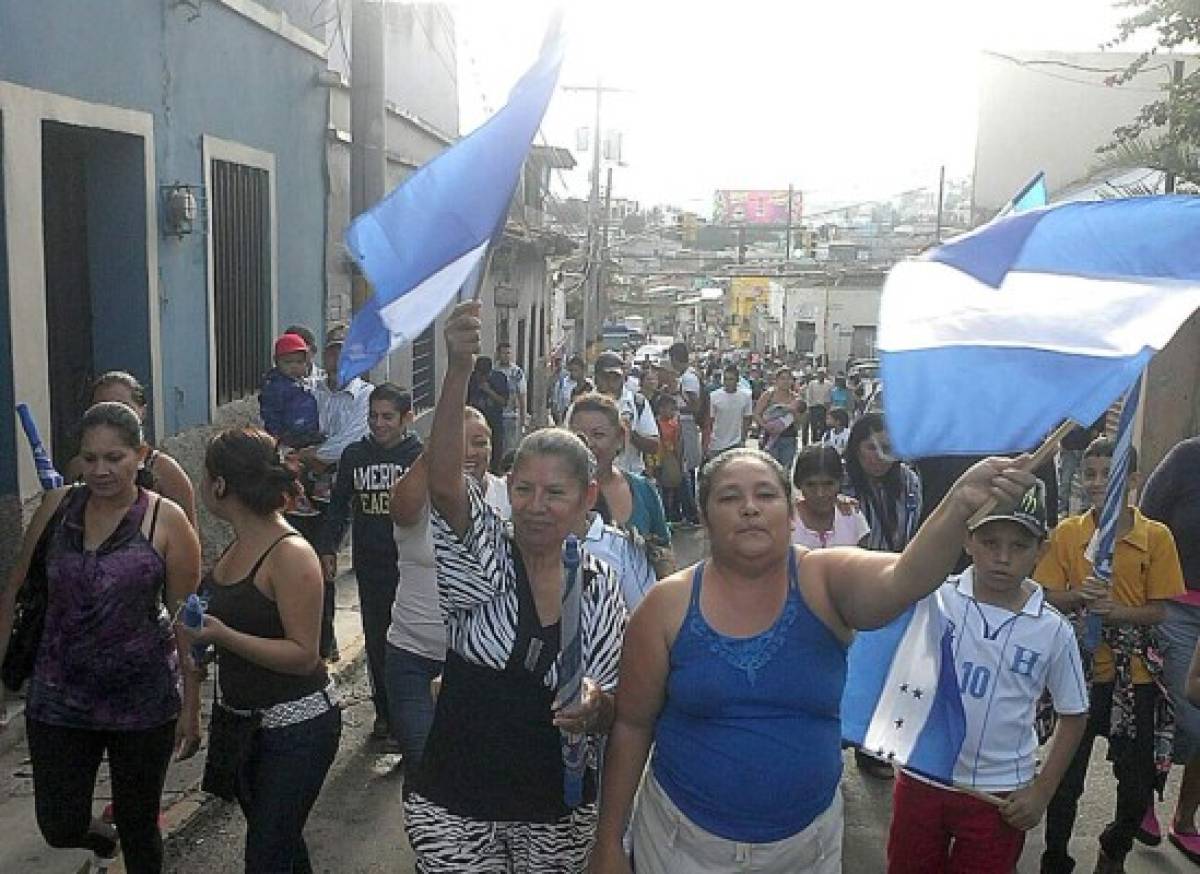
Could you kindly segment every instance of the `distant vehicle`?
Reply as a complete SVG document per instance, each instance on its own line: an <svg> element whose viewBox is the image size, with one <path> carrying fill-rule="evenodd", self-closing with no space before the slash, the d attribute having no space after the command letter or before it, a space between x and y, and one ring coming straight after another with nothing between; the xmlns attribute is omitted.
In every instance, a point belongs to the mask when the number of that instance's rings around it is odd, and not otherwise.
<svg viewBox="0 0 1200 874"><path fill-rule="evenodd" d="M856 375L865 380L875 381L879 379L880 364L878 359L859 359L848 368L847 375L850 376Z"/></svg>
<svg viewBox="0 0 1200 874"><path fill-rule="evenodd" d="M640 346L637 350L634 357L634 362L639 363L644 362L648 356L653 364L659 364L667 355L668 346L657 343L651 343Z"/></svg>
<svg viewBox="0 0 1200 874"><path fill-rule="evenodd" d="M650 340L652 344L661 346L665 349L669 348L676 341L675 337L668 335L651 335Z"/></svg>
<svg viewBox="0 0 1200 874"><path fill-rule="evenodd" d="M646 321L644 316L638 315L630 315L624 317L624 325L631 333L644 334L646 327Z"/></svg>

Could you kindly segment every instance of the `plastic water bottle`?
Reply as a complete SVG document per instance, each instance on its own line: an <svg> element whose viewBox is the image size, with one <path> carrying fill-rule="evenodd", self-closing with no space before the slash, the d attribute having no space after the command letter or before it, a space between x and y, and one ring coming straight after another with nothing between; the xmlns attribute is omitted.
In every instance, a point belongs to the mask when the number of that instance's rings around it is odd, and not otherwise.
<svg viewBox="0 0 1200 874"><path fill-rule="evenodd" d="M180 615L182 624L193 630L199 630L203 625L205 610L205 606L197 594L193 593L188 596ZM204 664L207 660L210 649L210 643L195 643L192 648L192 659L198 667Z"/></svg>

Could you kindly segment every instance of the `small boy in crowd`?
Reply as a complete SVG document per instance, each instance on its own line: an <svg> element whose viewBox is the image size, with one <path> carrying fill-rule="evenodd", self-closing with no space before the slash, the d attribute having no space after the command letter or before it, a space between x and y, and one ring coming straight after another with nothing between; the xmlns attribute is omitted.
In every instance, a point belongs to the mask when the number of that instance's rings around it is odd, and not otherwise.
<svg viewBox="0 0 1200 874"><path fill-rule="evenodd" d="M266 431L279 441L281 451L297 450L320 443L324 440L320 427L317 401L308 378L311 367L311 351L303 337L292 333L284 333L274 342L273 355L275 365L264 377L259 396L260 412ZM306 498L298 497L293 512L309 515L315 512Z"/></svg>
<svg viewBox="0 0 1200 874"><path fill-rule="evenodd" d="M1049 550L1033 575L1047 590L1047 599L1063 612L1080 617L1083 611L1099 616L1103 623L1102 639L1090 659L1091 706L1087 729L1066 775L1047 811L1046 848L1040 864L1043 874L1065 874L1075 868L1068 847L1095 737L1106 736L1117 784L1115 816L1100 836L1099 861L1094 871L1104 874L1123 872L1125 859L1142 828L1153 842L1159 829L1151 807L1156 778L1155 747L1156 715L1162 691L1156 680L1162 673L1153 628L1164 619L1165 601L1185 592L1174 538L1166 526L1147 518L1128 503L1129 491L1138 484L1136 450L1132 454L1116 532L1111 588L1092 575L1099 509L1104 503L1115 447L1113 438L1101 437L1088 444L1082 459L1082 482L1093 509L1061 521L1051 536Z"/></svg>
<svg viewBox="0 0 1200 874"><path fill-rule="evenodd" d="M849 435L849 412L843 408L835 407L829 411L827 418L830 427L822 441L823 445L830 446L837 450L840 455L844 455L847 447Z"/></svg>
<svg viewBox="0 0 1200 874"><path fill-rule="evenodd" d="M259 398L261 415L267 432L289 448L297 449L316 444L323 440L320 430L317 401L306 380L310 367L310 351L304 339L296 334L284 333L275 341L273 350L274 366L264 377Z"/></svg>
<svg viewBox="0 0 1200 874"><path fill-rule="evenodd" d="M926 874L949 871L976 874L1011 874L1021 854L1027 832L1038 824L1067 769L1086 726L1088 703L1078 647L1070 623L1046 601L1045 591L1029 577L1045 548L1046 518L1044 487L1038 484L1012 512L991 515L971 527L964 546L974 562L960 575L951 577L930 597L953 629L952 649L966 720L965 738L953 772L953 789L903 770L897 777L887 853L889 874ZM1060 719L1038 773L1035 719L1038 701L1047 689Z"/></svg>

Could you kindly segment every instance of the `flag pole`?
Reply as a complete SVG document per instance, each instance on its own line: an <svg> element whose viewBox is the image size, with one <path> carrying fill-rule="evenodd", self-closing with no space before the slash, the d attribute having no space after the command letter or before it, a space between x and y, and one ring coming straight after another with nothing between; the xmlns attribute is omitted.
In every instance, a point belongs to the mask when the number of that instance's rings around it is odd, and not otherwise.
<svg viewBox="0 0 1200 874"><path fill-rule="evenodd" d="M1131 469L1134 420L1140 398L1143 378L1140 373L1124 397L1103 506L1096 509L1097 544L1093 560L1094 575L1111 587L1117 528L1125 506L1127 480ZM1082 642L1087 652L1093 652L1101 640L1102 622L1099 616L1085 609L1085 622Z"/></svg>
<svg viewBox="0 0 1200 874"><path fill-rule="evenodd" d="M997 807L1003 807L1006 803L1006 799L993 794L982 791L972 787L958 784L952 784L951 788L956 791L960 792L971 797Z"/></svg>
<svg viewBox="0 0 1200 874"><path fill-rule="evenodd" d="M1052 457L1061 442L1077 425L1073 420L1067 419L1058 426L1045 440L1022 467L1028 471L1034 471ZM994 512L998 504L998 499L991 498L971 516L968 522L968 527L973 528Z"/></svg>

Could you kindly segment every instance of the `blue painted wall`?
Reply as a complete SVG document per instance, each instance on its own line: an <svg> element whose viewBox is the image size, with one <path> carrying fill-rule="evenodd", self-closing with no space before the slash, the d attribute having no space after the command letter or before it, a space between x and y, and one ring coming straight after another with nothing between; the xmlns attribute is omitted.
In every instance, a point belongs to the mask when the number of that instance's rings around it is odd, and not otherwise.
<svg viewBox="0 0 1200 874"><path fill-rule="evenodd" d="M276 155L276 207L280 325L297 322L321 326L324 298L325 198L325 135L328 94L315 80L325 62L215 2L202 3L200 17L189 21L187 8L170 9L166 0L107 0L82 4L73 0L41 0L35 3L0 3L0 79L89 101L151 112L155 119L156 185L203 182L201 139L206 133ZM211 360L207 339L206 238L198 232L181 240L158 236L158 250L164 413L168 434L208 421L208 377ZM97 334L97 362L109 366L128 359L135 369L146 359L145 318L125 321L125 336ZM6 388L0 378L0 402ZM0 432L0 454L6 449Z"/></svg>

